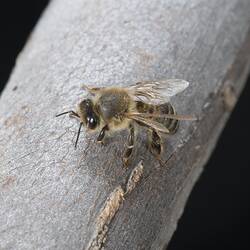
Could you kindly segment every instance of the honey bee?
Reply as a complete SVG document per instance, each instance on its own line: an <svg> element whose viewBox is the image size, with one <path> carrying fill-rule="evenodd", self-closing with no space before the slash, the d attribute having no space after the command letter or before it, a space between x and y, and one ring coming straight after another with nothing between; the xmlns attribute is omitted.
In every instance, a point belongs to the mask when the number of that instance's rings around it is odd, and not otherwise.
<svg viewBox="0 0 250 250"><path fill-rule="evenodd" d="M149 148L152 154L159 160L163 149L161 134L165 134L170 135L175 133L178 128L179 120L196 120L191 116L177 115L174 108L170 103L170 98L186 89L190 85L187 81L179 79L169 79L160 81L146 81L138 82L127 87L89 87L83 84L83 88L91 95L91 98L85 99L80 102L77 107L77 111L70 110L56 115L57 117L62 115L69 114L79 120L80 124L75 143L76 148L78 141L82 126L86 126L87 130L95 131L99 131L97 142L102 143L106 134L125 129L129 130L126 149L123 158L124 165L127 166L132 154L136 138L135 127L136 124L147 128L149 132Z"/></svg>

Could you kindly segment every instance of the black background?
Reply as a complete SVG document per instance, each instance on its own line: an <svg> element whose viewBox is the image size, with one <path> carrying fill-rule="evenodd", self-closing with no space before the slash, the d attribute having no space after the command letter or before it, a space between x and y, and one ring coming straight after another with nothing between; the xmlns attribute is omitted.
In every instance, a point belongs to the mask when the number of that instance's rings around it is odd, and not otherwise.
<svg viewBox="0 0 250 250"><path fill-rule="evenodd" d="M250 224L250 155L249 147L250 139L250 121L249 117L250 101L250 79L248 82L238 103L229 121L220 138L219 142L202 175L192 192L181 220L168 248L169 250L228 249L250 249L250 234L248 233ZM27 0L23 1L5 1L1 1L0 8L0 92L7 81L15 61L17 55L23 47L28 36L40 15L43 9L47 5L48 0Z"/></svg>

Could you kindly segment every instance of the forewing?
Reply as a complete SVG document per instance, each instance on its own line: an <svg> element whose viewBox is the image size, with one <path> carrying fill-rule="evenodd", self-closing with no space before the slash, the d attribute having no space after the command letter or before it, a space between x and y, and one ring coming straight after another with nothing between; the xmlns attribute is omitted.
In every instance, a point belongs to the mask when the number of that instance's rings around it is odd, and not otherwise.
<svg viewBox="0 0 250 250"><path fill-rule="evenodd" d="M156 81L145 81L139 82L127 88L129 91L131 95L135 97L135 99L154 104L164 103L169 101L171 97L181 92L186 89L189 85L189 82L186 81L181 79L166 79L168 80Z"/></svg>
<svg viewBox="0 0 250 250"><path fill-rule="evenodd" d="M129 114L126 116L131 119L141 123L148 127L149 127L159 132L165 133L169 133L169 131L165 126L160 123L159 123L156 121L149 118L146 118L142 116L139 114Z"/></svg>
<svg viewBox="0 0 250 250"><path fill-rule="evenodd" d="M197 117L196 117L192 115L187 115L171 114L163 114L155 113L157 114L143 113L132 113L132 115L139 115L140 117L147 118L164 118L178 120L193 121L197 120Z"/></svg>
<svg viewBox="0 0 250 250"><path fill-rule="evenodd" d="M81 84L81 89L82 89L93 95L97 94L99 91L103 89L103 87L90 87L84 84Z"/></svg>

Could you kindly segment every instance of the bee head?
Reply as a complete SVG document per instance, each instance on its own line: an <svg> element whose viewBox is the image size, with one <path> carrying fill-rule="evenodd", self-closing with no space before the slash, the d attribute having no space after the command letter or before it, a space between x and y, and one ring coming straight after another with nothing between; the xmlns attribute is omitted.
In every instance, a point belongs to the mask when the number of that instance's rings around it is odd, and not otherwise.
<svg viewBox="0 0 250 250"><path fill-rule="evenodd" d="M96 113L94 109L94 107L93 103L91 99L84 99L79 105L80 114L82 121L87 128L93 130L98 126L100 121L99 117Z"/></svg>

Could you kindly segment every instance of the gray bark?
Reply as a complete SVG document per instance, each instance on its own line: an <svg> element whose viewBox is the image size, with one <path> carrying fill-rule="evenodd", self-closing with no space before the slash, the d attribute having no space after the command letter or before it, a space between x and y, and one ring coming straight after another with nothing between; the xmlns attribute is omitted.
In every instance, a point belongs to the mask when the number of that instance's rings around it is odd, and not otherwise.
<svg viewBox="0 0 250 250"><path fill-rule="evenodd" d="M170 240L189 194L213 149L217 139L244 85L249 69L250 36L248 32L250 24L250 0L216 1L133 0L121 1L53 0L48 7L19 57L15 68L0 100L0 245L0 249L97 249L103 246L107 249L163 249ZM139 131L136 146L136 151L128 169L123 169L121 159L126 141L127 131L118 133L108 139L106 146L100 146L95 143L96 134L82 133L77 151L72 144L79 126L76 121L67 117L55 118L55 113L74 108L84 95L80 87L81 83L97 86L119 85L124 86L142 80L154 80L168 78L182 78L191 82L191 86L172 100L178 113L196 115L200 120L193 122L182 122L177 134L166 139L164 159L171 157L165 167L160 167L155 159L148 151L146 145L147 139L145 130ZM127 180L141 159L143 164L143 171L141 165L135 170L138 176Z"/></svg>

